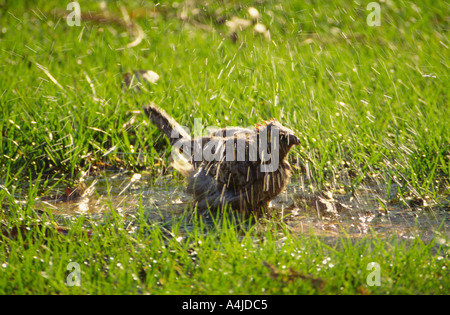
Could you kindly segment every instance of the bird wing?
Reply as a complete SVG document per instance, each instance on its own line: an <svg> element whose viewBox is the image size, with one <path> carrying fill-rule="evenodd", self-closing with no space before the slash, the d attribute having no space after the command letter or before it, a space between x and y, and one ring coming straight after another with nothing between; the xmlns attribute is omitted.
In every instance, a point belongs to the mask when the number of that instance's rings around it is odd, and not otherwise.
<svg viewBox="0 0 450 315"><path fill-rule="evenodd" d="M197 171L188 182L190 183L191 191L197 195L204 195L209 191L220 190L237 193L245 191L259 180L263 175L259 169L261 162L256 153L256 149L251 147L256 143L254 137L243 134L235 134L233 137L225 138L216 137L207 143L203 150L203 161L198 167ZM249 153L254 149L254 153Z"/></svg>

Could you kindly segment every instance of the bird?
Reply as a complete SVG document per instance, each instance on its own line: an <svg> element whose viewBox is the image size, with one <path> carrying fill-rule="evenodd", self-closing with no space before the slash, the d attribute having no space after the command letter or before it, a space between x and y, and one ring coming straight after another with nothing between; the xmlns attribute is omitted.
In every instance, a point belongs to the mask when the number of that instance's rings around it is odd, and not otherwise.
<svg viewBox="0 0 450 315"><path fill-rule="evenodd" d="M171 145L176 149L171 151L174 158L174 166L187 180L187 193L192 195L198 210L223 210L228 207L245 215L253 214L257 216L268 213L270 202L284 190L288 184L292 173L288 160L288 154L292 147L300 144L300 140L291 129L287 128L274 118L255 125L255 128L229 127L216 130L208 135L194 138L177 121L161 108L154 103L143 107L143 111L154 125L167 136Z"/></svg>

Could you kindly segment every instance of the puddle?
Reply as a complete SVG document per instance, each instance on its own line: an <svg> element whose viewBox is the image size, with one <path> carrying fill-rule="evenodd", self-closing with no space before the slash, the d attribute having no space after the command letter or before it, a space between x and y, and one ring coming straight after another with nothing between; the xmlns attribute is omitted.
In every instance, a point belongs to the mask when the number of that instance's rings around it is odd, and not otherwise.
<svg viewBox="0 0 450 315"><path fill-rule="evenodd" d="M437 233L446 239L450 237L449 228L450 221L448 209L433 207L416 207L412 208L404 205L400 202L390 203L384 203L379 200L386 200L386 196L379 189L369 186L360 186L353 195L345 194L308 194L296 184L289 186L285 196L284 203L289 216L286 221L293 231L303 234L313 233L317 235L334 238L340 235L345 234L353 238L363 237L369 233L374 233L378 236L385 237L396 235L406 239L414 239L417 235L425 242L431 241Z"/></svg>
<svg viewBox="0 0 450 315"><path fill-rule="evenodd" d="M153 178L134 174L108 174L107 177L88 178L85 180L87 189L84 195L76 198L66 198L66 186L56 187L50 195L36 202L35 206L38 211L50 213L60 222L83 215L93 220L101 221L103 217L115 212L126 219L132 220L140 213L141 205L147 221L156 222L165 222L182 215L190 200L189 196L184 193L184 188L181 181L174 180L171 176L165 177L159 177L155 183Z"/></svg>
<svg viewBox="0 0 450 315"><path fill-rule="evenodd" d="M332 239L344 234L354 238L362 237L370 233L375 233L379 236L390 236L394 234L406 239L415 238L418 234L424 242L430 241L438 233L441 238L450 239L448 207L409 207L400 202L392 203L386 202L387 194L377 186L372 185L360 186L352 195L346 194L342 191L321 193L309 191L304 185L302 180L293 180L285 192L272 201L272 209L281 215L294 233L319 235ZM36 203L37 210L52 213L60 224L81 215L88 215L90 219L100 221L113 211L128 220L130 228L137 220L137 216L141 214L141 204L146 220L153 222L167 223L181 216L190 204L191 197L186 194L184 182L168 176L158 178L142 176L138 174L109 174L104 177L90 178L86 179L87 193L83 196L71 201L62 201L57 198L64 194L66 187L57 187L50 198L44 198Z"/></svg>

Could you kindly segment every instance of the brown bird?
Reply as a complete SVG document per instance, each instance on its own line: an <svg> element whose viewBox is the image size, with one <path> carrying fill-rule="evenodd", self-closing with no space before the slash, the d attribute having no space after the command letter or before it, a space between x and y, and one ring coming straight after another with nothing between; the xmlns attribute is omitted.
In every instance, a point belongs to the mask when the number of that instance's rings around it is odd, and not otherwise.
<svg viewBox="0 0 450 315"><path fill-rule="evenodd" d="M188 179L187 192L193 196L199 210L210 209L223 209L226 204L233 209L245 214L253 213L258 215L268 210L269 202L283 191L289 182L291 175L291 169L287 159L290 148L301 143L293 131L283 126L275 119L259 124L253 129L237 127L219 129L207 136L193 138L169 115L156 105L150 105L143 110L153 123L168 137L171 144L176 148L173 153L175 167Z"/></svg>

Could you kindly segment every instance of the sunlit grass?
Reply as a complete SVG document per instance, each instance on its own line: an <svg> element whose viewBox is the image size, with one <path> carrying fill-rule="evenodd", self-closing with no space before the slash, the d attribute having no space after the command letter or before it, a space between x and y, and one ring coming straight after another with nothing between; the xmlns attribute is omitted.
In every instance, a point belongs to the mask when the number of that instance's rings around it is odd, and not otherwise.
<svg viewBox="0 0 450 315"><path fill-rule="evenodd" d="M147 293L156 294L301 294L321 293L364 294L370 293L411 294L423 293L432 294L445 294L448 283L446 275L447 263L442 254L445 245L434 242L424 244L418 239L406 242L395 236L387 240L372 236L355 241L343 236L332 244L327 244L322 238L314 236L294 236L274 222L249 226L226 215L219 218L213 223L206 224L199 218L190 221L182 220L169 232L163 226L149 222L142 211L140 216L136 216L135 229L128 229L122 216L113 213L101 222L93 224L88 235L83 226L89 218L79 217L73 221L68 235L56 234L50 223L52 219L35 216L32 211L26 211L21 215L10 215L9 229L20 228L20 232L15 239L2 236L1 273L0 292L25 294L36 293L89 294ZM70 261L80 264L81 286L68 286L71 269L67 270ZM380 265L380 286L369 286L367 280L373 270L367 266L374 261ZM188 223L191 227L179 235L178 230Z"/></svg>
<svg viewBox="0 0 450 315"><path fill-rule="evenodd" d="M124 48L134 39L126 27L109 22L81 21L82 25L69 27L60 12L65 9L68 1L8 1L0 5L0 183L1 222L9 228L27 229L15 239L2 236L0 247L0 293L256 293L448 293L446 244L423 244L419 239L405 242L395 236L388 240L373 235L355 243L344 237L331 246L319 237L293 236L282 223L267 222L262 232L256 226L239 229L239 224L226 218L211 228L197 221L181 241L176 241L184 220L170 224L170 234L158 224L149 222L141 209L142 216L136 215L137 232L128 233L122 218L113 213L103 224L94 225L89 217L74 218L68 235L49 234L56 219L35 212L34 200L48 193L57 183L74 183L83 171L101 175L102 169L145 171L158 177L169 164L169 148L166 140L140 113L143 104L154 101L191 129L195 118L202 118L204 125L248 126L273 117L298 132L303 144L290 155L295 177L307 175L307 184L326 189L339 187L351 195L362 183L371 182L388 192L382 206L390 202L408 203L412 199L447 210L450 187L450 134L448 126L449 44L446 34L448 5L438 2L390 2L381 4L381 27L368 27L366 3L253 2L197 3L194 8L182 4L129 1L125 3L107 2L107 11L122 20L121 4L146 33L144 40L134 48ZM234 16L249 19L248 6L255 6L261 14L260 20L270 32L270 38L252 30L252 26L232 36L224 21ZM142 69L155 71L161 78L156 84L146 84L140 93L122 89L124 73ZM80 288L65 285L69 260L82 264L82 284ZM382 287L366 286L367 264L373 261L381 263ZM82 3L81 12L102 12L97 2ZM92 238L81 231L87 223L92 227ZM183 9L189 18L182 18Z"/></svg>

